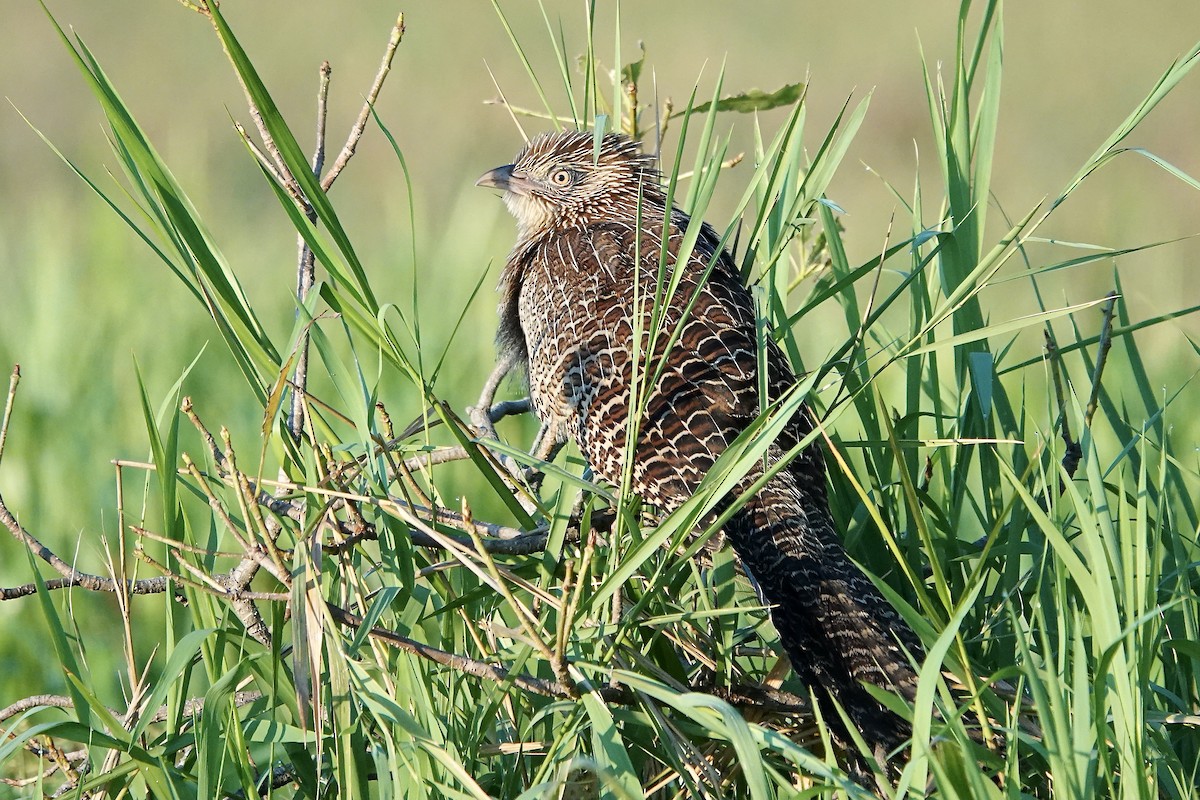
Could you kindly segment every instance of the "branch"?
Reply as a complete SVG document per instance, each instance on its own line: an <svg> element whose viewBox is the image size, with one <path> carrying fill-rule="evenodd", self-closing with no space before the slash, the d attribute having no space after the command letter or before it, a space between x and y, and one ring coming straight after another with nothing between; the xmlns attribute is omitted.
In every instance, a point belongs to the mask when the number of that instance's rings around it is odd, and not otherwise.
<svg viewBox="0 0 1200 800"><path fill-rule="evenodd" d="M31 709L41 707L51 707L69 709L74 709L74 701L70 696L54 695L35 695L15 702L0 711L0 724L10 718ZM202 712L205 701L204 697L195 697L187 700L183 705L182 716L187 717L196 716ZM263 693L256 690L234 692L234 703L239 707L247 705L263 697ZM169 705L163 705L156 710L148 721L150 724L163 723L169 718ZM112 716L123 719L130 718L128 712L123 714L113 709L108 709Z"/></svg>
<svg viewBox="0 0 1200 800"><path fill-rule="evenodd" d="M420 432L429 430L443 424L441 418L436 416L430 416L434 409L430 408L417 419L412 422L399 436L389 439L386 445L390 449L398 446L404 441ZM490 405L488 412L488 417L491 423L495 423L508 416L529 413L532 409L530 398L526 397L520 400L504 401ZM487 388L477 404L490 403L499 384L489 390ZM474 407L468 410L469 415L475 413Z"/></svg>
<svg viewBox="0 0 1200 800"><path fill-rule="evenodd" d="M1064 394L1060 351L1050 331L1047 327L1044 331L1045 347L1050 363L1051 373L1056 399L1059 409L1059 418L1065 450L1061 465L1069 478L1074 476L1082 457L1081 445L1072 437ZM1112 326L1116 300L1120 295L1115 291L1110 291L1102 311L1103 317L1099 339L1099 348L1092 376L1092 382L1083 422L1083 428L1090 429L1098 403L1102 375L1112 343ZM1065 489L1060 480L1060 493Z"/></svg>
<svg viewBox="0 0 1200 800"><path fill-rule="evenodd" d="M1093 418L1098 405L1098 397L1101 385L1101 378L1112 342L1111 333L1116 300L1119 295L1115 290L1108 293L1106 302L1103 308L1103 319L1099 339L1099 349L1092 379L1092 385L1089 399L1085 412L1084 425L1090 429Z"/></svg>
<svg viewBox="0 0 1200 800"><path fill-rule="evenodd" d="M376 99L389 72L395 52L405 31L404 18L402 12L397 18L390 35L378 72L365 100L363 107L358 118L352 127L346 143L328 172L321 180L321 189L328 191L355 152L358 143L362 136Z"/></svg>
<svg viewBox="0 0 1200 800"><path fill-rule="evenodd" d="M236 121L233 127L263 169L281 186L286 183L283 175L272 160L250 137L244 126Z"/></svg>
<svg viewBox="0 0 1200 800"><path fill-rule="evenodd" d="M544 550L548 532L542 528L526 531L490 522L464 519L460 514L447 510L417 505L396 497L389 497L384 501L366 496L280 481L259 478L256 482L242 476L257 503L277 515L302 523L306 520L304 502L282 498L264 491L262 487L268 487L278 492L303 492L325 494L333 499L329 510L337 510L341 503L354 502L372 504L386 511L391 506L404 509L415 516L485 537L485 552L506 555L523 555ZM234 488L236 467L218 445L215 438L196 413L190 399L184 398L181 408L204 439L219 473L215 478L227 486ZM323 529L334 531L342 540L322 545L327 552L341 552L354 542L377 538L376 528L368 523L354 527L329 515L321 523ZM427 463L440 463L440 459L451 460L461 449L463 458L467 457L465 448L447 448L405 460L404 464L416 468ZM497 420L512 414L525 413L530 404L526 399L495 404L490 410L490 419ZM442 544L410 525L409 534L414 544L427 548L440 548ZM476 546L471 537L448 536L459 544L472 549ZM401 437L389 441L379 451L386 453L402 439L412 435L406 431ZM202 483L207 474L189 469L180 471ZM153 469L153 464L121 460L123 466ZM205 492L217 513L223 513L215 496ZM361 465L356 461L350 463L356 467Z"/></svg>
<svg viewBox="0 0 1200 800"><path fill-rule="evenodd" d="M0 723L32 708L43 707L74 708L74 703L71 697L59 695L34 695L15 702L0 711Z"/></svg>
<svg viewBox="0 0 1200 800"><path fill-rule="evenodd" d="M1062 463L1063 469L1070 478L1074 476L1082 456L1081 446L1072 436L1065 401L1065 394L1063 388L1061 354L1048 326L1044 331L1044 344L1049 362L1054 390L1059 410L1059 422L1061 426L1061 434L1065 447ZM1060 480L1060 495L1065 489L1065 483Z"/></svg>
<svg viewBox="0 0 1200 800"><path fill-rule="evenodd" d="M567 687L558 682L512 672L504 667L448 652L414 640L390 630L375 626L368 631L370 636L388 645L472 676L488 679L500 683L509 683L528 692L552 698L573 699L576 695ZM327 601L326 606L334 620L349 627L358 628L364 624L363 618ZM623 689L616 693L623 697L627 694ZM606 687L601 693L608 691Z"/></svg>
<svg viewBox="0 0 1200 800"><path fill-rule="evenodd" d="M368 631L371 637L391 646L467 674L501 683L510 683L519 688L539 695L561 699L576 699L579 694L560 682L512 672L505 667L451 653L416 641L390 630L375 626ZM727 688L697 684L687 686L686 690L706 692L721 698L740 708L751 708L774 714L805 715L811 713L811 704L801 697L792 693L757 685L736 684ZM641 702L636 694L620 684L611 682L590 689L608 703L631 705ZM334 620L349 627L360 628L364 619L328 601L326 606Z"/></svg>
<svg viewBox="0 0 1200 800"><path fill-rule="evenodd" d="M4 409L3 417L0 420L0 460L2 460L12 411L15 401L16 390L21 376L19 364L15 364L10 377L10 382Z"/></svg>
<svg viewBox="0 0 1200 800"><path fill-rule="evenodd" d="M299 353L295 372L291 406L287 426L293 440L298 441L303 433L305 416L304 398L307 393L307 379L310 343L307 326L298 344ZM327 110L328 94L332 69L327 59L321 64L317 102L315 149L312 161L312 170L315 178L320 179L325 157ZM297 319L315 281L315 255L302 235L297 234L299 252L298 259L296 295L298 302L296 313ZM310 209L309 216L310 221L316 222L315 210Z"/></svg>
<svg viewBox="0 0 1200 800"><path fill-rule="evenodd" d="M166 592L169 583L165 577L118 582L112 579L78 571L65 562L22 527L7 507L0 495L0 521L18 541L25 545L30 551L61 575L62 579L46 582L46 588L60 589L77 586L94 591L115 592L120 589L131 594L152 594ZM27 584L23 586L0 589L0 599L8 600L36 593L36 584Z"/></svg>

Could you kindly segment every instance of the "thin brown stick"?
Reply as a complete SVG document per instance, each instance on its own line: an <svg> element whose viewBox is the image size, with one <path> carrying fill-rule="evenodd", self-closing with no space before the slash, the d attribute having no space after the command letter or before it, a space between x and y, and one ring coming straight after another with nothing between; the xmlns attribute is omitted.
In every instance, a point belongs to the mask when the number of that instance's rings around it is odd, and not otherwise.
<svg viewBox="0 0 1200 800"><path fill-rule="evenodd" d="M414 640L387 629L376 626L370 629L369 636L389 645L463 673L503 683L509 682L521 689L543 696L566 699L571 697L570 690L556 682L512 672L507 668L448 652ZM356 628L361 627L364 622L362 618L332 603L325 603L332 618L340 624Z"/></svg>
<svg viewBox="0 0 1200 800"><path fill-rule="evenodd" d="M140 537L154 541L174 550L208 557L227 558L241 558L244 553L231 551L217 551L185 543L159 534L136 525L130 525L129 529Z"/></svg>
<svg viewBox="0 0 1200 800"><path fill-rule="evenodd" d="M223 585L226 581L223 575L210 576L182 559L178 561L179 565L197 578L191 579L169 568L146 553L144 549L136 546L135 553L139 558L153 568L170 577L172 581L185 584L197 590L223 598L231 602L242 601L248 602L256 600L288 603L291 595L287 593L261 592L245 590Z"/></svg>
<svg viewBox="0 0 1200 800"><path fill-rule="evenodd" d="M367 95L359 116L352 127L346 142L338 156L321 182L322 189L328 191L353 155L364 132L372 110L384 82L391 68L393 57L405 31L404 16L401 12L392 30L380 66L373 83Z"/></svg>
<svg viewBox="0 0 1200 800"><path fill-rule="evenodd" d="M327 116L327 103L332 70L330 63L327 59L321 63L320 71L319 87L317 101L317 120L314 155L312 165L314 176L319 178L324 167L326 142Z"/></svg>
<svg viewBox="0 0 1200 800"><path fill-rule="evenodd" d="M80 778L80 773L71 762L64 751L47 736L44 747L45 758L58 767L62 772L66 780L66 786L73 787L78 785Z"/></svg>
<svg viewBox="0 0 1200 800"><path fill-rule="evenodd" d="M574 598L573 585L575 564L573 560L567 560L564 569L564 574L560 589L560 594L563 599L560 605L555 633L553 653L551 661L553 672L561 683L569 683L563 678L569 675L566 656L568 641L569 624L571 616L571 602ZM586 579L586 571L580 577Z"/></svg>
<svg viewBox="0 0 1200 800"><path fill-rule="evenodd" d="M216 514L230 534L245 551L254 550L254 545L242 536L220 500L210 486L208 482L187 453L180 454L186 469L181 471L193 478L205 496L210 507Z"/></svg>
<svg viewBox="0 0 1200 800"><path fill-rule="evenodd" d="M278 147L270 133L259 109L253 100L239 73L238 79L243 88L249 107L249 112L261 139L266 152L276 167L276 173L281 180L281 184L292 197L306 215L312 213L312 206L295 177L287 165Z"/></svg>
<svg viewBox="0 0 1200 800"><path fill-rule="evenodd" d="M0 710L0 722L34 708L43 707L74 708L73 698L61 695L37 695L21 699ZM203 697L195 697L187 700L183 705L182 716L186 717L195 716L203 710L205 701ZM251 703L263 697L263 693L255 690L235 692L233 699L235 704L240 707ZM149 720L150 724L165 722L169 714L169 706L163 705L155 711ZM113 717L127 717L128 713L122 714L113 709L108 709Z"/></svg>
<svg viewBox="0 0 1200 800"><path fill-rule="evenodd" d="M1115 290L1108 293L1106 302L1103 308L1103 319L1099 339L1097 359L1093 373L1091 390L1089 400L1085 410L1084 425L1090 429L1093 418L1097 408L1102 375L1112 343L1112 327L1116 301L1119 296Z"/></svg>
<svg viewBox="0 0 1200 800"><path fill-rule="evenodd" d="M0 460L2 460L6 442L12 410L14 405L16 392L21 376L19 364L15 364L12 372L10 376L10 381L2 420L0 420Z"/></svg>
<svg viewBox="0 0 1200 800"><path fill-rule="evenodd" d="M384 444L384 440L376 435L375 441L388 464L393 480L397 481L399 489L407 502L413 503L412 495L415 495L417 502L422 505L433 506L433 501L417 480L413 471L403 458L398 460L394 457L393 451ZM391 438L390 425L388 437Z"/></svg>
<svg viewBox="0 0 1200 800"><path fill-rule="evenodd" d="M262 485L297 492L306 491L334 498L373 505L388 510L403 507L419 517L435 519L437 523L467 531L467 523L456 512L411 504L400 498L390 497L382 500L365 496L263 478L259 481ZM485 521L473 520L470 524L480 535L489 537L483 540L489 553L504 555L525 555L543 550L548 535L542 526L530 531ZM272 496L260 491L257 497L258 502L276 514L297 521L303 521L303 507L295 502ZM360 531L351 530L338 520L327 520L322 523L323 528L336 529L343 537L361 540L378 538L373 527ZM438 542L416 530L410 530L410 536L415 545L426 548L442 548ZM113 462L126 467L150 470L156 468L151 463L120 459ZM473 543L469 538L447 535L458 544L471 547ZM342 543L323 546L335 551L344 547ZM205 479L222 479L201 471L199 475ZM193 477L189 470L180 468L176 473Z"/></svg>
<svg viewBox="0 0 1200 800"><path fill-rule="evenodd" d="M20 789L46 780L53 776L59 769L58 764L53 764L41 772L25 778L0 778L0 784ZM32 741L27 741L24 748L36 757L40 757L47 754ZM87 751L74 751L83 757L87 757ZM66 754L69 759L73 754Z"/></svg>
<svg viewBox="0 0 1200 800"><path fill-rule="evenodd" d="M306 328L298 344L298 356L293 384L291 408L287 424L293 440L299 441L303 433L305 421L305 396L307 392L307 378L309 359L310 339ZM314 154L312 160L312 169L315 179L320 179L325 157L328 94L332 69L328 60L321 64L317 102L317 116ZM297 234L299 252L298 260L296 296L300 306L304 306L315 280L315 255L302 235ZM316 221L315 210L309 209L309 221ZM296 314L298 318L301 312L298 307Z"/></svg>
<svg viewBox="0 0 1200 800"><path fill-rule="evenodd" d="M116 580L78 571L60 558L19 524L0 496L0 521L18 541L25 545L33 554L53 568L63 578L46 582L46 589L56 589L77 586L94 591L115 592L119 588ZM131 594L149 594L166 592L167 582L165 578L154 578L125 582L124 589ZM19 587L0 589L0 599L8 600L36 593L36 584L27 584Z"/></svg>
<svg viewBox="0 0 1200 800"><path fill-rule="evenodd" d="M192 399L186 395L181 402L181 409L200 433L205 441L211 457L219 470L228 471L223 452L218 446L215 438L200 419L194 409Z"/></svg>
<svg viewBox="0 0 1200 800"><path fill-rule="evenodd" d="M469 453L464 446L449 446L406 458L402 465L408 470L418 470L424 467L469 458ZM529 397L518 400L502 401L490 405L486 417L492 434L491 438L498 438L495 434L494 424L507 417L528 413L532 410ZM443 423L440 418L430 418L428 412L412 423L397 437L388 439L382 446L382 450L386 452L396 449L406 440L423 430L427 430ZM474 426L484 418L475 406L467 410ZM479 401L490 400L499 384L497 380L495 386L485 389Z"/></svg>
<svg viewBox="0 0 1200 800"><path fill-rule="evenodd" d="M34 708L41 707L74 708L74 703L71 697L59 695L34 695L17 701L0 710L0 723L12 717Z"/></svg>
<svg viewBox="0 0 1200 800"><path fill-rule="evenodd" d="M516 598L477 534L472 534L476 547L495 588L499 591L515 614L519 624L528 640L550 664L560 687L564 687L572 698L577 698L579 693L574 683L570 678L565 659L559 657L556 653L556 648L552 648L539 633L537 618L529 608ZM469 509L464 499L464 518L470 519Z"/></svg>
<svg viewBox="0 0 1200 800"><path fill-rule="evenodd" d="M1071 433L1062 376L1061 355L1056 342L1048 326L1044 331L1044 344L1050 368L1053 386L1058 407L1058 422L1061 427L1061 436L1064 442L1065 449L1061 464L1068 477L1073 477L1077 469L1082 456L1081 446L1073 437ZM1064 482L1060 481L1060 493L1066 490Z"/></svg>
<svg viewBox="0 0 1200 800"><path fill-rule="evenodd" d="M274 566L272 574L278 576L285 576L289 574L289 570L281 553L275 543L279 532L271 525L277 521L272 518L265 518L261 512L262 503L257 502L257 493L248 478L243 474L239 474L238 488L240 497L244 498L246 507L249 513L246 519L247 525L252 519L260 532L259 537Z"/></svg>
<svg viewBox="0 0 1200 800"><path fill-rule="evenodd" d="M280 185L285 185L285 178L271 159L250 137L244 126L239 123L235 122L234 127L239 136L263 169Z"/></svg>
<svg viewBox="0 0 1200 800"><path fill-rule="evenodd" d="M132 613L129 594L125 589L128 578L128 570L124 508L124 498L122 468L118 466L115 469L117 511L118 517L117 542L117 557L114 558L104 538L104 551L108 560L110 573L118 580L116 596L122 624L122 642L130 687L138 685L138 680L132 633Z"/></svg>

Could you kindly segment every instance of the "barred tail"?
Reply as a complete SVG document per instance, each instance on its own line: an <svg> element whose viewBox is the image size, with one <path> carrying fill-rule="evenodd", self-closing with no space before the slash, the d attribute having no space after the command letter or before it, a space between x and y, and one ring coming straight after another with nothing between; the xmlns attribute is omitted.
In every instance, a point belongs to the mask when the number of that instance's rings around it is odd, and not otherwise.
<svg viewBox="0 0 1200 800"><path fill-rule="evenodd" d="M897 692L911 701L915 694L917 676L904 649L920 657L919 641L906 623L848 557L835 532L826 502L823 470L784 470L771 480L725 527L731 542L772 606L771 615L797 675L813 690L835 732L846 735L832 700L836 700L876 753L890 751L902 745L911 732L906 722L876 701L859 683L866 682Z"/></svg>

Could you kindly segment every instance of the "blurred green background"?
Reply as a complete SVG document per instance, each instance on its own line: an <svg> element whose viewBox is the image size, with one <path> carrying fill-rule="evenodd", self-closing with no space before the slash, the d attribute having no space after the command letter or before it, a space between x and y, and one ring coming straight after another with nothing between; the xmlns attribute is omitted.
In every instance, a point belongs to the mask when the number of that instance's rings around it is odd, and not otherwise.
<svg viewBox="0 0 1200 800"><path fill-rule="evenodd" d="M253 442L258 425L246 391L204 312L154 257L36 136L13 106L100 183L115 166L97 107L36 1L8 0L0 12L0 83L9 103L0 112L0 372L20 362L24 375L0 476L0 493L28 527L64 557L101 571L100 536L116 539L112 458L145 458L147 447L134 370L137 359L155 405L206 342L211 343L185 388L211 426L227 425L243 442ZM377 109L405 152L414 190L415 230L408 225L409 204L401 168L379 130L371 128L331 194L380 295L407 307L413 276L419 281L422 335L436 358L481 275L485 283L449 353L454 366L437 389L459 409L473 400L490 364L495 276L513 237L512 223L493 193L472 188L478 174L510 159L522 140L506 112L483 102L497 96L489 68L513 105L536 108L539 100L489 2L264 3L228 0L221 6L295 131L311 131L319 63L328 58L334 69L328 121L331 159L362 104L396 13L403 10L408 28ZM643 39L659 96L683 105L698 75L704 98L724 62L726 90L769 89L808 78L809 123L823 133L848 97L872 94L871 109L829 196L844 209L850 260L859 264L882 250L897 201L885 181L907 196L918 171L936 169L919 53L932 65L953 55L957 2L810 4L775 1L738 4L709 2L626 3L622 9L623 55L633 59ZM232 128L231 117L251 127L239 88L206 20L172 1L101 3L57 0L50 10L86 41L187 190L277 341L292 325L295 244L293 231ZM1139 5L1100 0L1082 3L1013 3L1006 9L1004 92L992 192L1008 215L1023 216L1039 199L1056 194L1175 57L1200 35L1200 3L1182 0ZM1145 160L1129 154L1090 179L1041 233L1069 242L1125 247L1200 233L1200 205L1193 190ZM1046 278L1046 303L1080 302L1110 290L1112 268L1120 269L1133 321L1200 302L1195 276L1200 240L1190 240ZM1200 175L1200 83L1193 76L1156 111L1127 144L1146 148L1193 176ZM1138 334L1146 364L1169 394L1194 371L1198 320L1189 318ZM0 603L0 669L9 678L35 669L43 641L25 633L32 601ZM557 75L542 14L535 3L508 2L503 9L540 75ZM546 1L545 8L573 54L584 48L584 3ZM0 583L28 581L25 555L9 540L0 546ZM1027 282L1014 281L1011 295L988 302L1015 315L1036 311ZM720 124L736 126L733 153L750 148L753 120L727 114ZM719 225L740 194L734 171L715 205ZM1050 263L1079 253L1043 245L1030 250ZM611 4L600 3L598 41L615 26ZM396 419L420 410L385 396ZM1196 406L1194 386L1182 396L1181 408ZM1021 346L1034 353L1041 343L1028 334ZM546 86L564 112L560 86ZM1174 421L1198 429L1178 410ZM995 239L1003 219L992 213Z"/></svg>

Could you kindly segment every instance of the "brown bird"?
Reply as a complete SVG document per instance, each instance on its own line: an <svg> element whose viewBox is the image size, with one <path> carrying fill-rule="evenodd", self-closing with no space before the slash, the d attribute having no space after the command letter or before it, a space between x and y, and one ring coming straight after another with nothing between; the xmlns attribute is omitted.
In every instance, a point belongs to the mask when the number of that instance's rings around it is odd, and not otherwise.
<svg viewBox="0 0 1200 800"><path fill-rule="evenodd" d="M597 477L614 484L622 483L627 453L632 453L631 489L643 500L670 512L689 499L719 456L761 413L759 368L766 370L767 401L775 400L797 382L785 355L768 336L761 366L753 300L715 231L705 223L691 253L679 258L689 216L668 204L653 159L641 153L635 141L616 133L604 136L596 157L591 132L566 132L535 137L510 164L485 173L476 185L498 188L517 223L519 237L501 275L498 344L501 362L527 369L532 406L551 442L575 441ZM828 508L823 453L811 445L776 475L728 521L724 531L771 605L771 616L796 673L814 691L826 719L844 742L850 741L832 700L836 700L878 756L900 747L910 734L909 725L870 696L861 681L893 690L912 701L917 678L908 656L921 654L918 638L844 552ZM634 329L649 331L664 251L666 278L678 278L678 289L662 301L662 331L654 354L635 367ZM804 407L767 451L765 464L775 463L814 428L810 412ZM635 368L642 376L660 375L649 391L632 448L628 438ZM764 474L761 459L724 502L728 503ZM673 347L665 347L671 331L679 334Z"/></svg>

